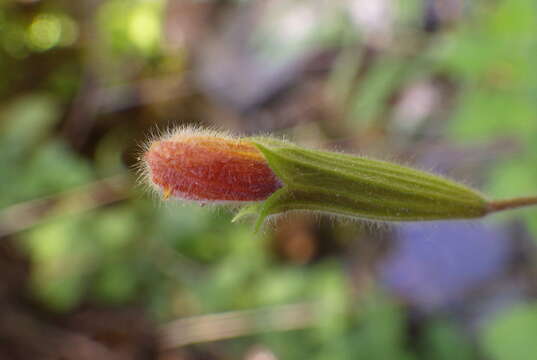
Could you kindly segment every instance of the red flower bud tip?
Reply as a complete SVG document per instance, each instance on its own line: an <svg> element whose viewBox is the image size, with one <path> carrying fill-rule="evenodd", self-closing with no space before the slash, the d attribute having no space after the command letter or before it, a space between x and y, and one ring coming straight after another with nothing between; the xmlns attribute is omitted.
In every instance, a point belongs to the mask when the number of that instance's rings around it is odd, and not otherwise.
<svg viewBox="0 0 537 360"><path fill-rule="evenodd" d="M264 200L282 186L280 182L261 153L254 144L246 140L240 140L216 134L199 132L189 129L183 129L162 139L151 142L143 157L144 167L147 171L146 177L162 194L164 199L171 197L204 202L244 202Z"/></svg>

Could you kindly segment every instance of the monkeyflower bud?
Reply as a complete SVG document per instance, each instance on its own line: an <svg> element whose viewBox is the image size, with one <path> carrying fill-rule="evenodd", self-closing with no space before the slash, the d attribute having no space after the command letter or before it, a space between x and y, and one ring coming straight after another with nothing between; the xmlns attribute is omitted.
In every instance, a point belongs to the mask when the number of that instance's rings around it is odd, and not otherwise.
<svg viewBox="0 0 537 360"><path fill-rule="evenodd" d="M201 132L190 129L184 129L162 139L151 143L144 156L149 179L162 193L164 198L172 197L203 202L248 202L264 200L278 190L282 185L270 167L262 154L252 142L214 134Z"/></svg>
<svg viewBox="0 0 537 360"><path fill-rule="evenodd" d="M159 140L150 142L143 157L148 181L161 192L164 198L172 197L203 202L232 202L236 203L255 202L238 213L238 217L254 212L258 214L257 227L268 217L291 211L309 211L376 221L417 221L478 218L492 212L537 204L537 198L533 197L494 201L489 201L477 191L446 178L397 164L339 153L302 148L289 142L267 137L254 137L237 139L227 135L192 129L181 129Z"/></svg>

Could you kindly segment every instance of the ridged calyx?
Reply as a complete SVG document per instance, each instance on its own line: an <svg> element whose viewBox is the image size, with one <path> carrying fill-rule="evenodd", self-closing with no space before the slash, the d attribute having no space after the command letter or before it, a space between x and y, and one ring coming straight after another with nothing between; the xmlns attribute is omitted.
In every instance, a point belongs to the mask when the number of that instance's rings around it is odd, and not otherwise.
<svg viewBox="0 0 537 360"><path fill-rule="evenodd" d="M268 216L292 210L305 210L380 221L414 221L474 218L484 216L487 212L487 201L478 192L448 179L411 168L382 161L338 153L307 149L282 141L269 138L251 138L264 155L272 169L285 185L265 201L261 209L260 221Z"/></svg>

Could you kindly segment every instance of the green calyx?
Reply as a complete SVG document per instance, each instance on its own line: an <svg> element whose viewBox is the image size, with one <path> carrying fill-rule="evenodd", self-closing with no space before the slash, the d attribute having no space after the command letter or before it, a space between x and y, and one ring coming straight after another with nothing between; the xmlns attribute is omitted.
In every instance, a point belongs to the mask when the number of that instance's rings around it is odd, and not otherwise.
<svg viewBox="0 0 537 360"><path fill-rule="evenodd" d="M487 214L488 204L485 198L476 191L450 180L421 171L387 162L375 160L338 153L306 149L287 142L270 138L257 137L250 139L264 155L269 165L284 185L260 205L259 214L256 226L258 228L268 216L291 211L310 211L378 221L415 221L477 218Z"/></svg>

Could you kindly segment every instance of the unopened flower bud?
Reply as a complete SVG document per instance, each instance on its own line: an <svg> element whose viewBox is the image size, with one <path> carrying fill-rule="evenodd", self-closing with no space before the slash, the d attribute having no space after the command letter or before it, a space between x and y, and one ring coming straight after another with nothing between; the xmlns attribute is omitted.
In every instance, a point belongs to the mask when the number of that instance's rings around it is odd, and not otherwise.
<svg viewBox="0 0 537 360"><path fill-rule="evenodd" d="M163 194L163 198L174 197L202 202L258 202L239 213L238 217L258 212L257 226L261 225L267 217L291 211L309 211L377 221L415 221L477 218L498 211L537 204L537 197L532 197L493 201L489 201L477 191L451 180L422 171L388 162L338 153L303 148L288 142L268 137L259 137L236 139L222 134L186 129L182 129L164 138L150 143L143 157L147 180Z"/></svg>
<svg viewBox="0 0 537 360"><path fill-rule="evenodd" d="M203 202L240 202L259 201L267 198L282 186L280 182L269 166L264 157L254 144L245 140L238 140L226 137L218 137L190 131L184 131L151 143L143 158L149 173L148 176L153 185L160 189L164 198L172 197Z"/></svg>

